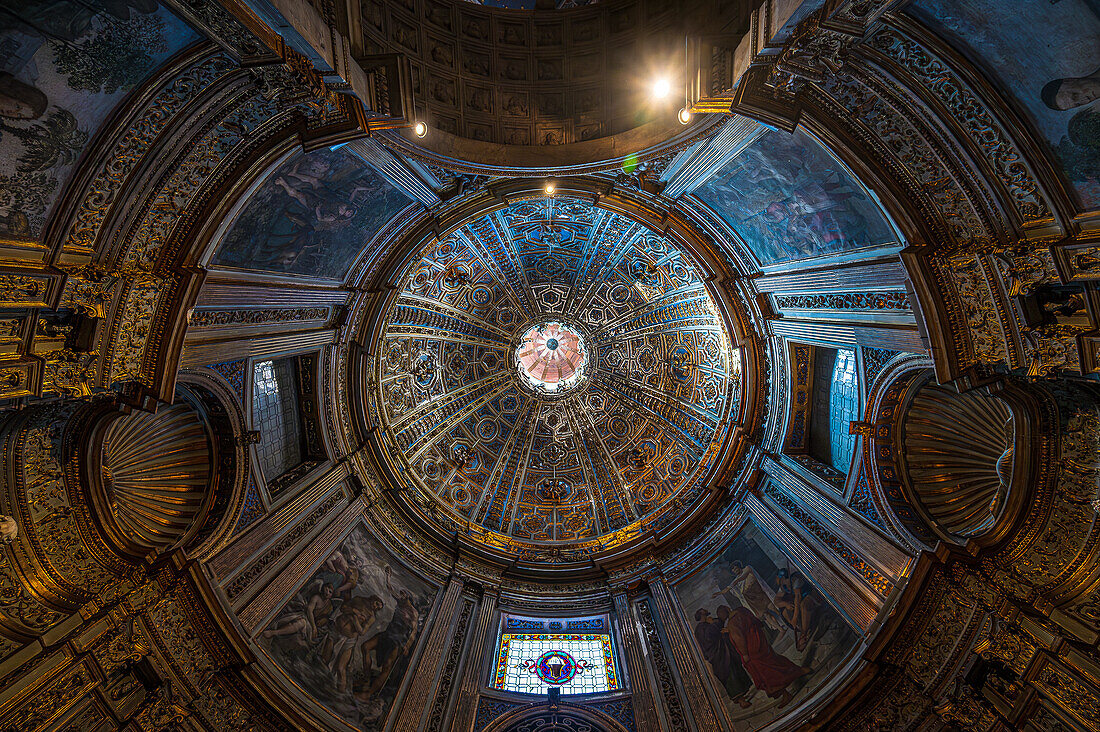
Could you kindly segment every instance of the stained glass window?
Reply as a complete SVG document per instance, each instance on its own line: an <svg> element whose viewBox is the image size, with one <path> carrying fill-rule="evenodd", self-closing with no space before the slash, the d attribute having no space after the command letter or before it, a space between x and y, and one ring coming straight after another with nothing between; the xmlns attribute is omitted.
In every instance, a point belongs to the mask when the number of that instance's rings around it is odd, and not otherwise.
<svg viewBox="0 0 1100 732"><path fill-rule="evenodd" d="M296 359L288 358L272 361L257 362L254 366L252 390L253 427L261 432L261 439L257 449L263 475L270 481L301 463L303 459L303 443L297 383Z"/></svg>
<svg viewBox="0 0 1100 732"><path fill-rule="evenodd" d="M532 618L504 614L494 673L491 681L493 688L522 693L545 695L549 688L556 687L564 694L589 694L615 691L621 688L614 656L608 615L574 618Z"/></svg>
<svg viewBox="0 0 1100 732"><path fill-rule="evenodd" d="M833 369L829 397L829 417L831 436L830 454L832 466L839 471L847 473L850 467L855 440L855 436L849 434L849 426L851 422L859 419L859 391L856 373L856 363L854 350L837 350Z"/></svg>
<svg viewBox="0 0 1100 732"><path fill-rule="evenodd" d="M609 634L525 633L506 633L502 634L498 653L493 685L497 689L515 692L544 695L551 686L559 687L562 694L588 694L612 691L620 689Z"/></svg>

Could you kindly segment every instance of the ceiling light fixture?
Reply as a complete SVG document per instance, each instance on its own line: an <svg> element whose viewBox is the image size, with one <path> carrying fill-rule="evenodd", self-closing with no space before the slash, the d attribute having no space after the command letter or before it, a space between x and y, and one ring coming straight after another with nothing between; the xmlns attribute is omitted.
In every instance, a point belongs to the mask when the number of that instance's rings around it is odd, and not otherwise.
<svg viewBox="0 0 1100 732"><path fill-rule="evenodd" d="M692 117L692 112L686 107L679 109L677 117L680 124L686 125L691 121Z"/></svg>
<svg viewBox="0 0 1100 732"><path fill-rule="evenodd" d="M654 81L652 89L652 94L655 99L663 100L668 97L671 92L671 84L668 79L664 77L660 77Z"/></svg>
<svg viewBox="0 0 1100 732"><path fill-rule="evenodd" d="M421 121L417 121L414 125L413 129L415 136L422 138L426 136L427 131L427 127L425 123Z"/></svg>
<svg viewBox="0 0 1100 732"><path fill-rule="evenodd" d="M547 182L544 187L545 193L550 196L554 195L556 191L556 186L551 182Z"/></svg>

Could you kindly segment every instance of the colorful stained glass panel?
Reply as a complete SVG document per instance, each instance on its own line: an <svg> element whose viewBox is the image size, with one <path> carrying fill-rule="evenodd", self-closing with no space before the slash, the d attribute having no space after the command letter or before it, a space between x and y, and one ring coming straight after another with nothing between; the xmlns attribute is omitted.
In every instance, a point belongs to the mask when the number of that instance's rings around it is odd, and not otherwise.
<svg viewBox="0 0 1100 732"><path fill-rule="evenodd" d="M515 692L544 695L551 686L559 688L562 694L588 694L614 691L620 688L609 634L515 634L505 633L501 637L493 683L493 688Z"/></svg>

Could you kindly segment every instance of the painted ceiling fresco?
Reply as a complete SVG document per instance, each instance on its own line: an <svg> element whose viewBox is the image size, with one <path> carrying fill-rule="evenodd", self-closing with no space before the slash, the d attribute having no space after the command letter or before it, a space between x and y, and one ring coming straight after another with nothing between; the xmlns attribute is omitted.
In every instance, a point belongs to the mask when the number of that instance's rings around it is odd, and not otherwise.
<svg viewBox="0 0 1100 732"><path fill-rule="evenodd" d="M276 168L251 197L214 253L213 264L244 269L335 279L342 279L360 252L411 200L352 152L337 148L298 154Z"/></svg>
<svg viewBox="0 0 1100 732"><path fill-rule="evenodd" d="M757 730L780 717L786 707L809 696L833 678L835 670L857 646L860 638L810 579L752 521L747 521L738 533L714 559L674 587L685 616L693 623L693 635L711 681L736 730Z"/></svg>
<svg viewBox="0 0 1100 732"><path fill-rule="evenodd" d="M376 363L378 387L374 395L393 455L404 463L428 509L492 535L544 542L581 542L631 526L640 527L673 515L699 495L740 400L740 362L708 291L687 256L666 239L621 216L578 201L559 198L521 202L468 223L441 241L433 241L409 269L386 321ZM567 392L536 392L522 379L513 356L531 326L548 322L583 335L586 350L585 381Z"/></svg>
<svg viewBox="0 0 1100 732"><path fill-rule="evenodd" d="M848 250L892 243L898 239L877 203L856 181L849 172L814 139L799 129L792 134L776 130L764 134L723 167L694 194L733 227L762 266L840 253Z"/></svg>
<svg viewBox="0 0 1100 732"><path fill-rule="evenodd" d="M42 234L49 210L87 144L107 116L126 93L151 76L164 60L200 38L192 29L153 0L15 0L0 4L0 160L15 161L14 167L0 171L0 236L33 240Z"/></svg>
<svg viewBox="0 0 1100 732"><path fill-rule="evenodd" d="M918 0L905 9L951 43L951 47L967 54L988 76L999 81L1002 92L1016 99L1050 147L1084 208L1100 206L1100 4L1093 0L1015 0L1009 4L1000 0Z"/></svg>
<svg viewBox="0 0 1100 732"><path fill-rule="evenodd" d="M283 606L260 635L260 643L293 682L355 728L367 732L379 732L383 729L431 610L438 589L401 564L360 524L332 551L303 586Z"/></svg>

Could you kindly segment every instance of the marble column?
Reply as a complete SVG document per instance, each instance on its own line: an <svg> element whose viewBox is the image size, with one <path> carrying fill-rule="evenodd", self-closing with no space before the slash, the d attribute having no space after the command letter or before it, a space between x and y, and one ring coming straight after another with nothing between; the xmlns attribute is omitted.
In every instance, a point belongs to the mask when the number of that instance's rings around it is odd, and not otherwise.
<svg viewBox="0 0 1100 732"><path fill-rule="evenodd" d="M673 606L671 594L663 578L658 575L647 578L655 608L660 616L664 629L687 699L689 708L699 730L716 730L723 729L722 714L716 710L707 692L706 684L702 677L700 668L688 646L693 641L686 635Z"/></svg>
<svg viewBox="0 0 1100 732"><path fill-rule="evenodd" d="M423 649L418 659L410 667L413 672L411 680L408 684L394 728L400 730L414 730L419 728L440 665L444 647L449 637L456 606L464 585L463 580L452 575L444 593L436 608L435 616Z"/></svg>

